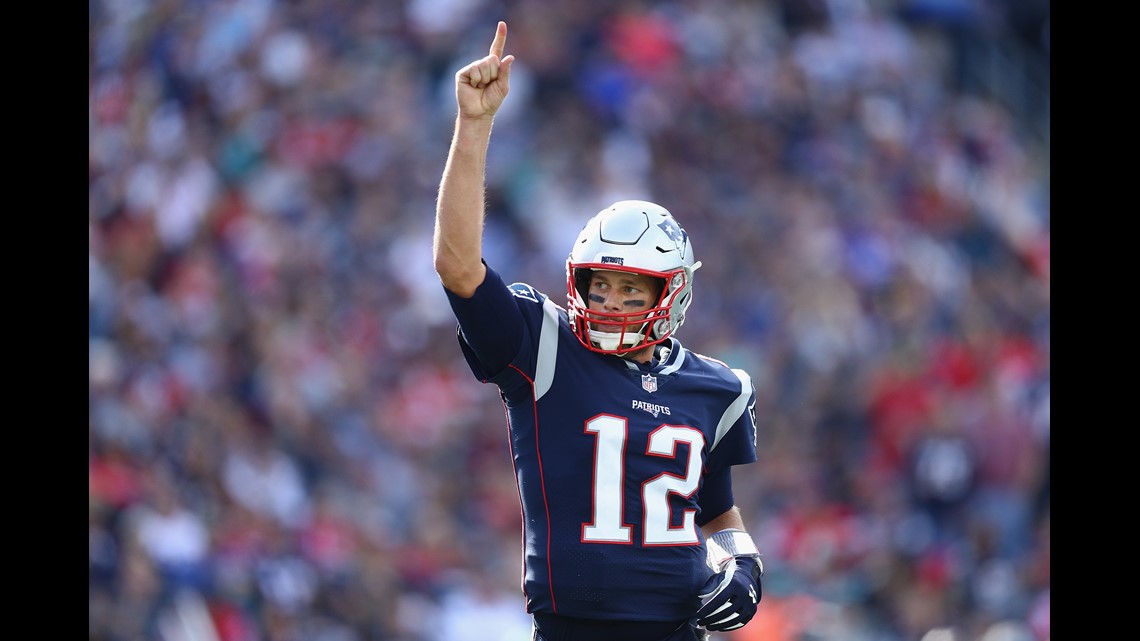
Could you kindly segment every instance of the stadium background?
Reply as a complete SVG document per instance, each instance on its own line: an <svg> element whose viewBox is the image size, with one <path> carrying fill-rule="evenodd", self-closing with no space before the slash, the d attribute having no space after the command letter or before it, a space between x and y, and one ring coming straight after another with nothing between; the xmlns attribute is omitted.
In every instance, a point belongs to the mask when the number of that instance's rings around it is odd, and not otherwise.
<svg viewBox="0 0 1140 641"><path fill-rule="evenodd" d="M759 463L736 473L737 498L766 559L765 597L754 624L724 641L1048 641L1050 578L1049 444L1049 2L1006 0L678 0L667 2L412 0L386 2L249 0L90 0L89 9L89 634L90 641L523 641L529 628L519 588L519 519L498 395L468 376L430 256L435 192L453 125L453 71L484 52L496 19L509 21L508 52L519 56L490 150L486 258L509 280L527 280L561 302L567 248L584 219L618 197L647 197L668 206L687 227L702 261L691 318L680 336L687 346L748 370L758 385Z"/></svg>

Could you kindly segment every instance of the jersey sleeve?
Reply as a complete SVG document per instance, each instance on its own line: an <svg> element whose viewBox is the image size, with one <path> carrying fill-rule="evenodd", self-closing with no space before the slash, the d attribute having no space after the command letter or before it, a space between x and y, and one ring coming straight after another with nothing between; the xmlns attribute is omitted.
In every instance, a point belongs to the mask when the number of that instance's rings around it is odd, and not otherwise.
<svg viewBox="0 0 1140 641"><path fill-rule="evenodd" d="M751 463L757 461L756 446L756 424L755 413L756 393L751 379L747 373L739 369L730 369L736 381L736 395L723 414L717 427L712 446L706 462L706 469L713 473L731 466Z"/></svg>
<svg viewBox="0 0 1140 641"><path fill-rule="evenodd" d="M523 311L515 304L515 297L496 271L487 265L486 277L470 298L464 298L445 288L449 303L458 322L457 333L461 349L474 375L481 380L486 381L495 377L514 359L523 341L524 331Z"/></svg>
<svg viewBox="0 0 1140 641"><path fill-rule="evenodd" d="M705 475L698 498L698 504L701 509L695 520L696 524L703 527L708 522L732 508L735 503L732 487L731 467L725 467L716 471L707 473Z"/></svg>

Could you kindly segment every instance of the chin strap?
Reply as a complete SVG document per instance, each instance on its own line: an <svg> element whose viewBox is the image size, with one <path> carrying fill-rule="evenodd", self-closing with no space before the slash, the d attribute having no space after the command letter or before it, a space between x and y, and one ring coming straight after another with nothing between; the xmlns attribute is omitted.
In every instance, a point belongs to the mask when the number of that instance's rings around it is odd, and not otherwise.
<svg viewBox="0 0 1140 641"><path fill-rule="evenodd" d="M618 344L620 333L614 333L604 332L592 330L588 330L591 342L601 349L611 351L618 349L625 346ZM626 333L624 337L634 339L633 343L636 344L644 340L644 334L640 333Z"/></svg>
<svg viewBox="0 0 1140 641"><path fill-rule="evenodd" d="M606 332L590 329L587 330L591 341L599 348L603 350L613 351L627 346L617 343L622 334L617 332ZM624 336L631 345L638 345L646 340L646 336L645 331L651 321L647 320L641 326L641 331L634 333L625 332ZM629 354L636 353L636 349L618 355L626 358Z"/></svg>

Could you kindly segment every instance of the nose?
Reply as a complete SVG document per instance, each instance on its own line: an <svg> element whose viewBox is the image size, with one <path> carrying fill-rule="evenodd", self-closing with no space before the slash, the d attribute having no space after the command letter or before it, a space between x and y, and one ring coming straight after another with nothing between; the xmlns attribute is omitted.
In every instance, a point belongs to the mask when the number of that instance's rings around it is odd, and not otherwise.
<svg viewBox="0 0 1140 641"><path fill-rule="evenodd" d="M603 305L604 310L608 312L615 312L619 311L623 308L624 304L621 294L614 290L607 292Z"/></svg>

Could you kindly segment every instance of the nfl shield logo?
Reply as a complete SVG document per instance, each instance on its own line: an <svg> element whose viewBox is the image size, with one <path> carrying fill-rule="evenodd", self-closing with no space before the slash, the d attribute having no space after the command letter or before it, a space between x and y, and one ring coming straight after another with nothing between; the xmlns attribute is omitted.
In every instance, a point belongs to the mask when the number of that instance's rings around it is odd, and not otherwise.
<svg viewBox="0 0 1140 641"><path fill-rule="evenodd" d="M649 374L644 374L641 376L643 389L651 393L657 391L657 383L656 379L653 375Z"/></svg>

